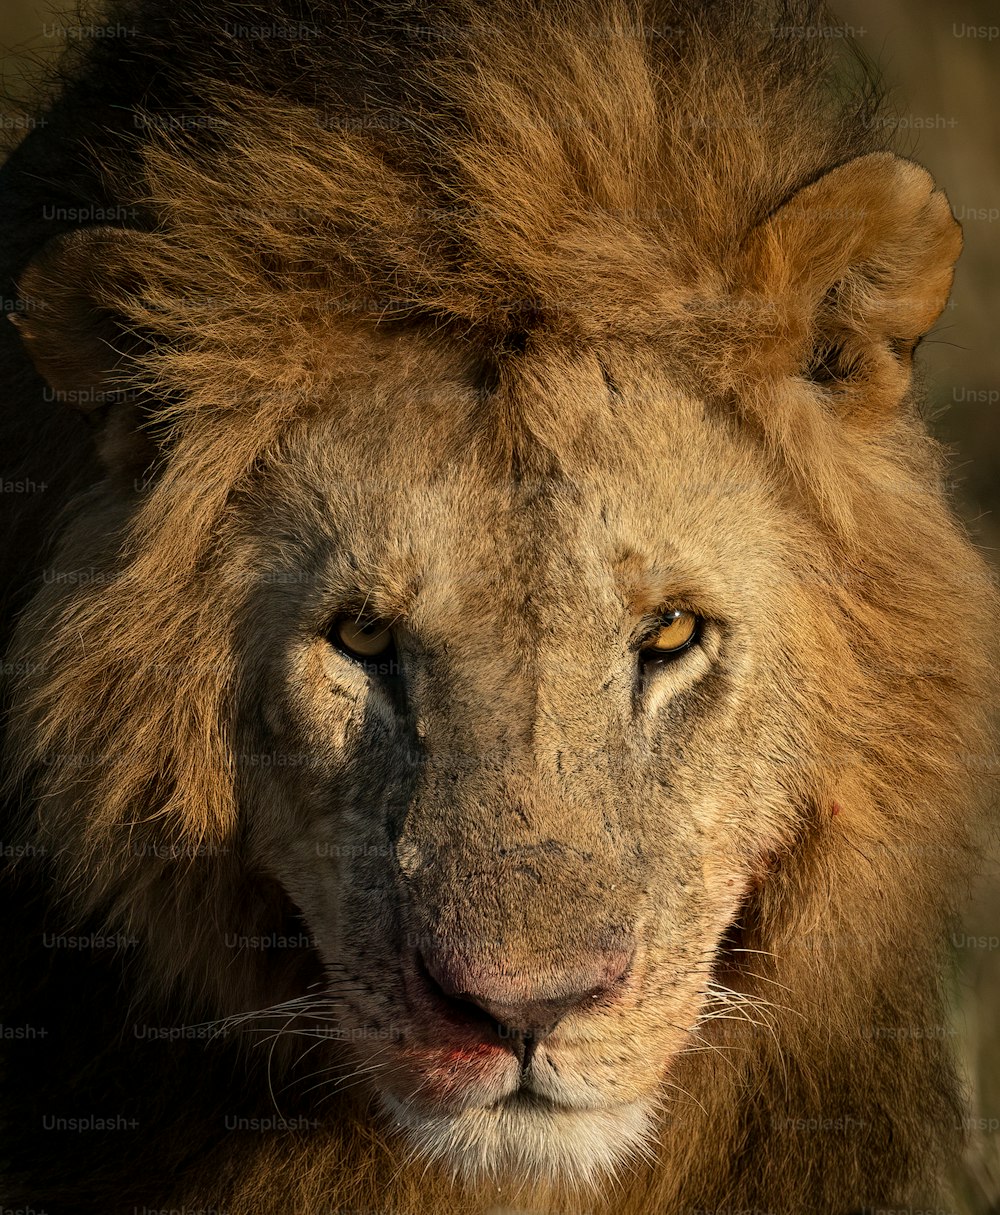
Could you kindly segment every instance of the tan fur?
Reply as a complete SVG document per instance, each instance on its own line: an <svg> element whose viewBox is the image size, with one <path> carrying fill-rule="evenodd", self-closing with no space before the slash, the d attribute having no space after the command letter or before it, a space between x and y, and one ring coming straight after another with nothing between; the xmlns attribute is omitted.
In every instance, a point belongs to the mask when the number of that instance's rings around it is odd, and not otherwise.
<svg viewBox="0 0 1000 1215"><path fill-rule="evenodd" d="M933 1199L961 1133L952 1062L932 1027L941 1024L940 967L948 915L975 846L995 610L989 577L944 500L941 456L915 409L909 354L944 306L961 240L943 197L920 167L836 132L811 100L789 135L795 87L720 58L713 32L690 18L682 57L660 59L629 31L637 13L611 1L586 9L495 10L457 54L421 68L464 121L423 142L421 172L369 134L228 81L204 84L206 103L237 132L220 147L151 132L126 196L154 217L153 233L124 239L105 230L59 238L22 278L23 296L46 302L20 324L40 371L156 402L156 460L121 436L102 451L112 476L89 492L61 534L52 569L90 573L43 584L18 627L11 658L43 657L18 684L9 744L18 783L36 798L29 836L51 851L68 913L140 935L143 1000L180 999L192 1020L239 1016L303 994L304 959L228 948L226 934L269 934L292 900L327 969L328 989L295 1025L343 1028L350 1044L319 1042L304 1070L370 1068L368 1086L317 1106L320 1126L297 1135L227 1137L161 1200L231 1212L421 1211L828 1212ZM591 947L595 925L637 934L636 972L622 1000L572 1018L546 1049L605 1103L632 1102L654 1116L642 1156L615 1160L617 1177L565 1162L603 1132L553 1122L541 1147L560 1166L465 1181L416 1159L369 1091L412 1092L437 1041L405 1000L395 923L409 941L443 933L511 981L540 983ZM360 606L400 628L412 718L405 724L323 635L336 610ZM631 700L637 607L687 606L711 622L702 647ZM81 299L116 320L115 351L79 338ZM284 1033L274 1058L277 1076L292 1077L304 1041ZM284 1025L275 1012L242 1022L250 1037ZM587 37L588 20L615 27L615 37Z"/></svg>

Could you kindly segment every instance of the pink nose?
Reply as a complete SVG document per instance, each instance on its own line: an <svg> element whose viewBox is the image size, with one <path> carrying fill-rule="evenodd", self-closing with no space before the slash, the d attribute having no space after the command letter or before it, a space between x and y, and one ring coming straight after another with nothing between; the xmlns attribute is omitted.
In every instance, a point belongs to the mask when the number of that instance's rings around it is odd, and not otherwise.
<svg viewBox="0 0 1000 1215"><path fill-rule="evenodd" d="M418 965L425 983L435 995L448 1001L452 1011L471 1021L490 1021L501 1037L539 1040L547 1036L569 1013L591 1007L625 979L630 969L634 950L617 948L574 959L572 965L546 974L544 980L532 982L511 973L485 967L446 948L431 947L418 954Z"/></svg>

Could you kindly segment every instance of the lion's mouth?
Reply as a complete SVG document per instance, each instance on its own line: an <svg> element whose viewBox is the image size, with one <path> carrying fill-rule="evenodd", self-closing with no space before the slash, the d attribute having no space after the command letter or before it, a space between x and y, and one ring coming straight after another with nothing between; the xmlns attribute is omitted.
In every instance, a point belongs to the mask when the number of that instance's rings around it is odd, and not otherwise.
<svg viewBox="0 0 1000 1215"><path fill-rule="evenodd" d="M688 1026L696 1023L714 967L705 959L698 973L682 972L664 1000L663 1012L646 1041L622 1032L634 1022L634 1007L644 1003L648 972L641 968L612 991L600 993L589 1006L576 1009L554 1028L534 1035L522 1033L517 1041L485 1013L454 997L445 998L415 963L407 972L404 990L409 1013L408 1036L389 1055L377 1060L372 1081L394 1130L404 1135L419 1156L471 1179L519 1176L586 1184L617 1169L646 1150L657 1125L663 1071L689 1044ZM740 918L738 910L731 927L719 936L714 964L724 966L730 951L739 949ZM664 1064L650 1065L652 1055Z"/></svg>
<svg viewBox="0 0 1000 1215"><path fill-rule="evenodd" d="M554 1002L543 988L520 1023L496 1017L497 1003L465 996L466 988L441 982L441 967L433 975L421 954L403 952L400 958L406 1031L390 1050L369 1059L369 1079L393 1126L425 1160L436 1161L467 1177L498 1177L508 1173L586 1181L588 1176L613 1172L627 1159L643 1152L656 1124L655 1111L661 1107L663 1071L686 1049L711 985L743 956L745 899L734 889L711 959L700 956L697 968L681 969L661 993L641 952L622 978L578 1001L551 1025L535 1013ZM652 1025L644 1013L647 1036L639 1041L623 1030L636 1023L636 1007L650 1008L650 989L663 1000L662 1016Z"/></svg>
<svg viewBox="0 0 1000 1215"><path fill-rule="evenodd" d="M558 1095L542 1093L532 1086L531 1076L522 1072L518 1085L508 1093L492 1101L484 1108L555 1113L567 1110L583 1108L581 1104L562 1099ZM595 1107L604 1105L604 1101L595 1103Z"/></svg>

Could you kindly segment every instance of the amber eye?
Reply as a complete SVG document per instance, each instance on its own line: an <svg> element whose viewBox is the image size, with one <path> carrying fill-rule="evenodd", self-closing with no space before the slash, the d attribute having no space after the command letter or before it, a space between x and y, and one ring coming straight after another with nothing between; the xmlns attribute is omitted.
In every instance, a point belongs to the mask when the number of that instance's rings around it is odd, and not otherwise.
<svg viewBox="0 0 1000 1215"><path fill-rule="evenodd" d="M660 627L646 638L640 648L640 656L646 662L672 658L690 647L698 640L701 619L694 613L684 609L674 609L662 614Z"/></svg>
<svg viewBox="0 0 1000 1215"><path fill-rule="evenodd" d="M393 643L391 628L385 621L360 619L354 616L343 616L335 621L331 631L331 639L343 650L350 655L360 658L370 658L378 656L389 650Z"/></svg>

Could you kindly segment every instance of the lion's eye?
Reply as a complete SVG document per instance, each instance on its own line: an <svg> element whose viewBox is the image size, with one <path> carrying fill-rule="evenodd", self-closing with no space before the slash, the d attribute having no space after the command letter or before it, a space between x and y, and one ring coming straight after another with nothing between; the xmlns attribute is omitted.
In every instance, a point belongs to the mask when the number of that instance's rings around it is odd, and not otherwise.
<svg viewBox="0 0 1000 1215"><path fill-rule="evenodd" d="M695 613L684 609L673 609L662 615L660 625L656 631L646 637L640 647L640 658L645 662L655 662L671 659L694 645L699 637L701 621Z"/></svg>
<svg viewBox="0 0 1000 1215"><path fill-rule="evenodd" d="M379 656L389 650L393 643L391 627L383 621L361 619L351 616L339 617L334 623L331 632L331 638L337 646L350 656L365 659Z"/></svg>

